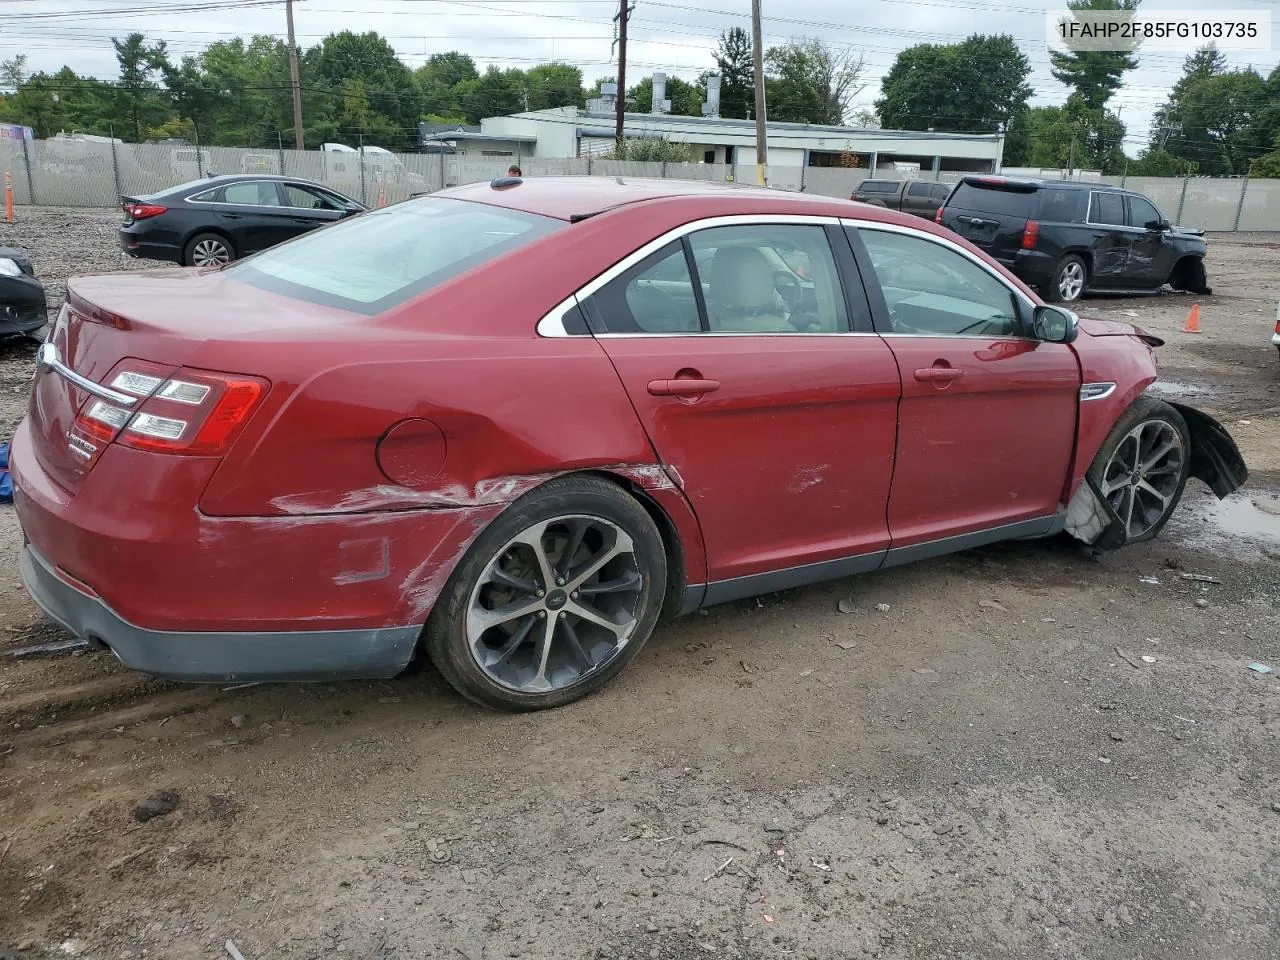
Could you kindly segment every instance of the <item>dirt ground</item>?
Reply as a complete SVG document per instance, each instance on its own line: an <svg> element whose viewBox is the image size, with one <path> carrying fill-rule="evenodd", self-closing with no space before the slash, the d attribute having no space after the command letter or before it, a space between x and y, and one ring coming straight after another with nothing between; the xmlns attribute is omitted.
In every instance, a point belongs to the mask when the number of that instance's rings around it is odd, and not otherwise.
<svg viewBox="0 0 1280 960"><path fill-rule="evenodd" d="M247 960L270 958L945 958L1274 958L1280 955L1280 676L1246 669L1255 660L1280 669L1280 368L1270 337L1280 291L1280 237L1213 237L1201 336L1179 334L1191 297L1087 301L1082 312L1135 320L1170 343L1159 351L1166 390L1219 416L1238 439L1254 477L1224 506L1195 484L1161 540L1093 559L1066 540L1005 545L715 609L661 628L632 667L598 696L532 717L489 714L459 699L430 669L391 682L237 687L167 685L125 670L104 653L14 662L14 647L61 636L42 621L17 580L20 532L10 507L0 516L0 957L225 958L229 939ZM29 249L57 304L66 274L120 269L111 211L21 209L17 227L0 224L0 240ZM9 431L24 409L33 348L0 345L0 430ZM139 824L132 808L157 789L179 794L173 813Z"/></svg>

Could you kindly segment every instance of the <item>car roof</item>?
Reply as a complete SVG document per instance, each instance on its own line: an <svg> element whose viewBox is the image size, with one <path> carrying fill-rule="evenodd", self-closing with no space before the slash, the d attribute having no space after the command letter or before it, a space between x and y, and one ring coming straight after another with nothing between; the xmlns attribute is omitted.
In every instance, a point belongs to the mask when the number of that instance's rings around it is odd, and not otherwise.
<svg viewBox="0 0 1280 960"><path fill-rule="evenodd" d="M291 176L286 174L257 174L245 173L243 174L227 174L211 175L201 180L191 182L200 185L207 184L211 186L216 186L231 182L254 181L258 180L269 181L284 181L304 184L321 187L326 185L304 178ZM190 187L191 184L179 185L184 188ZM169 190L180 189L176 185Z"/></svg>
<svg viewBox="0 0 1280 960"><path fill-rule="evenodd" d="M500 178L491 182L473 183L436 192L433 196L478 202L564 220L582 220L616 208L641 202L685 198L691 200L717 200L728 206L741 207L737 212L746 213L765 206L775 213L779 205L794 207L797 214L840 216L914 225L918 218L843 199L713 181L696 181L642 178L553 176L526 178Z"/></svg>

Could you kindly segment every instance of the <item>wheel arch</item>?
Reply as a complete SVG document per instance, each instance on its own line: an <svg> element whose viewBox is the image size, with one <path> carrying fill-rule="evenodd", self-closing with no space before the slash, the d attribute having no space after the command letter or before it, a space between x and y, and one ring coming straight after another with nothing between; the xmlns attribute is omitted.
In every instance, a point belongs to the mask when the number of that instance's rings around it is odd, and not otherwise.
<svg viewBox="0 0 1280 960"><path fill-rule="evenodd" d="M238 260L240 253L239 246L235 240L225 228L220 226L206 227L191 228L183 237L180 244L180 255L185 263L187 247L195 237L204 234L212 234L222 237L230 246L234 257Z"/></svg>

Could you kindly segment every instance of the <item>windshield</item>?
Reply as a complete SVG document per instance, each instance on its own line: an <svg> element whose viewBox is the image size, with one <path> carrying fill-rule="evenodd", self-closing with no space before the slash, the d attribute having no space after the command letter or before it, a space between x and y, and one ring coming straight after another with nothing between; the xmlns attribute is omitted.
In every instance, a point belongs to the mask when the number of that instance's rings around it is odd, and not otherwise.
<svg viewBox="0 0 1280 960"><path fill-rule="evenodd" d="M299 299L371 315L383 312L471 269L540 238L565 225L562 221L488 205L443 198L424 197L355 217L305 235L225 268L225 272L248 284Z"/></svg>

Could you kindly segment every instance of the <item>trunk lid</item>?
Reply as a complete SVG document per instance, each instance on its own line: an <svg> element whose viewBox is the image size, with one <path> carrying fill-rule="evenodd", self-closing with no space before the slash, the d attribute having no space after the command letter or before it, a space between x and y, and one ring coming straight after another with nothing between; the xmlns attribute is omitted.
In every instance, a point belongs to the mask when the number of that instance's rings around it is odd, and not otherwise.
<svg viewBox="0 0 1280 960"><path fill-rule="evenodd" d="M319 332L332 344L341 329L365 339L376 335L350 313L290 299L239 284L215 271L173 269L73 279L68 284L68 298L48 338L60 362L74 374L109 388L113 370L125 360L142 361L148 372L167 377L186 365L256 376L254 341L313 341ZM74 495L93 468L104 444L76 428L76 419L96 398L65 374L38 363L29 406L35 456L54 480Z"/></svg>
<svg viewBox="0 0 1280 960"><path fill-rule="evenodd" d="M1004 263L1012 263L1022 243L1022 239L1028 220L1035 219L1039 203L1040 184L1036 181L984 176L964 177L952 192L943 209L942 224Z"/></svg>

